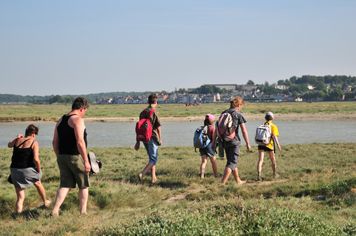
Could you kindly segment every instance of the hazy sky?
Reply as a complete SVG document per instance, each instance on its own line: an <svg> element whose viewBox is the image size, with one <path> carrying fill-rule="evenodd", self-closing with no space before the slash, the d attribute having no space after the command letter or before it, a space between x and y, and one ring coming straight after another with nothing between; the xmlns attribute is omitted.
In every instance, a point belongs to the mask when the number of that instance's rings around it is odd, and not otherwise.
<svg viewBox="0 0 356 236"><path fill-rule="evenodd" d="M55 1L35 0L17 1L0 1L0 93L24 95L48 95L83 94L122 91L174 91L174 89L198 87L203 84L220 83L246 84L249 79L256 83L273 82L293 76L312 75L347 75L356 76L356 1L352 0L270 0L246 1L232 0L216 1L202 0L198 1L190 0L159 0L91 1L87 0Z"/></svg>

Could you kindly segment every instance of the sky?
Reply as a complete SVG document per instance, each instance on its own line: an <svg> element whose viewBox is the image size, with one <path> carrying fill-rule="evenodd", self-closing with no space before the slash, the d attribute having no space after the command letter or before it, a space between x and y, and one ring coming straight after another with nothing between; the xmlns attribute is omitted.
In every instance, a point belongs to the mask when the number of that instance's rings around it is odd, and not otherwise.
<svg viewBox="0 0 356 236"><path fill-rule="evenodd" d="M77 95L95 93L125 91L166 91L170 92L180 88L194 88L206 84L246 84L249 79L259 85L266 82L273 83L295 76L310 75L322 76L327 75L347 75L356 76L356 0L250 0L226 0L222 1L202 0L95 0L64 0L58 1L32 0L0 1L0 94L32 95Z"/></svg>

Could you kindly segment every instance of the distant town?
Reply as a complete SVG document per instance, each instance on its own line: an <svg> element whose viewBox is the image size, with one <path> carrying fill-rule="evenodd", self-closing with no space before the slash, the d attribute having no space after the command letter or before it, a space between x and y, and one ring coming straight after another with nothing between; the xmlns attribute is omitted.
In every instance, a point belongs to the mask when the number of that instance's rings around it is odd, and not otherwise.
<svg viewBox="0 0 356 236"><path fill-rule="evenodd" d="M344 101L354 101L356 97L356 76L335 75L319 76L304 75L300 77L292 76L290 79L280 80L276 83L270 84L266 82L263 84L255 84L251 79L245 84L205 84L195 88L183 88L170 92L166 91L154 92L121 92L103 93L83 95L70 95L62 96L58 95L46 96L25 96L6 94L0 94L0 104L24 104L28 103L41 104L71 103L76 96L84 96L92 104L138 104L147 103L147 99L150 94L156 94L158 98L158 103L183 103L187 105L195 105L203 103L228 102L234 97L239 96L245 100L251 102L291 102Z"/></svg>

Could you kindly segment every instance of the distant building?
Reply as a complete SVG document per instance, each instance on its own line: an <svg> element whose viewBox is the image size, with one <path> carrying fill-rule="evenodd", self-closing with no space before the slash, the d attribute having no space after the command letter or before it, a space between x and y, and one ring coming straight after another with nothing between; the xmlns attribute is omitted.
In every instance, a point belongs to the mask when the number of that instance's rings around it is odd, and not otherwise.
<svg viewBox="0 0 356 236"><path fill-rule="evenodd" d="M221 89L232 90L236 90L237 88L237 84L205 84L203 85L210 86L214 86Z"/></svg>

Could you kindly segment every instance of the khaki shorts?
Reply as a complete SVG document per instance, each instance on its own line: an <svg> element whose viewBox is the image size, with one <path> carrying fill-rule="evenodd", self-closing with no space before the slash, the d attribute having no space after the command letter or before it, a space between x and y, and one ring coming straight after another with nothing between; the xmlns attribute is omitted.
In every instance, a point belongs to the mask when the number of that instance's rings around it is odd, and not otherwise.
<svg viewBox="0 0 356 236"><path fill-rule="evenodd" d="M57 158L57 162L59 167L60 173L61 182L60 183L60 187L71 188L75 188L77 183L78 184L78 188L82 189L90 186L89 173L84 173L85 170L84 161L81 155L75 155L59 154Z"/></svg>

